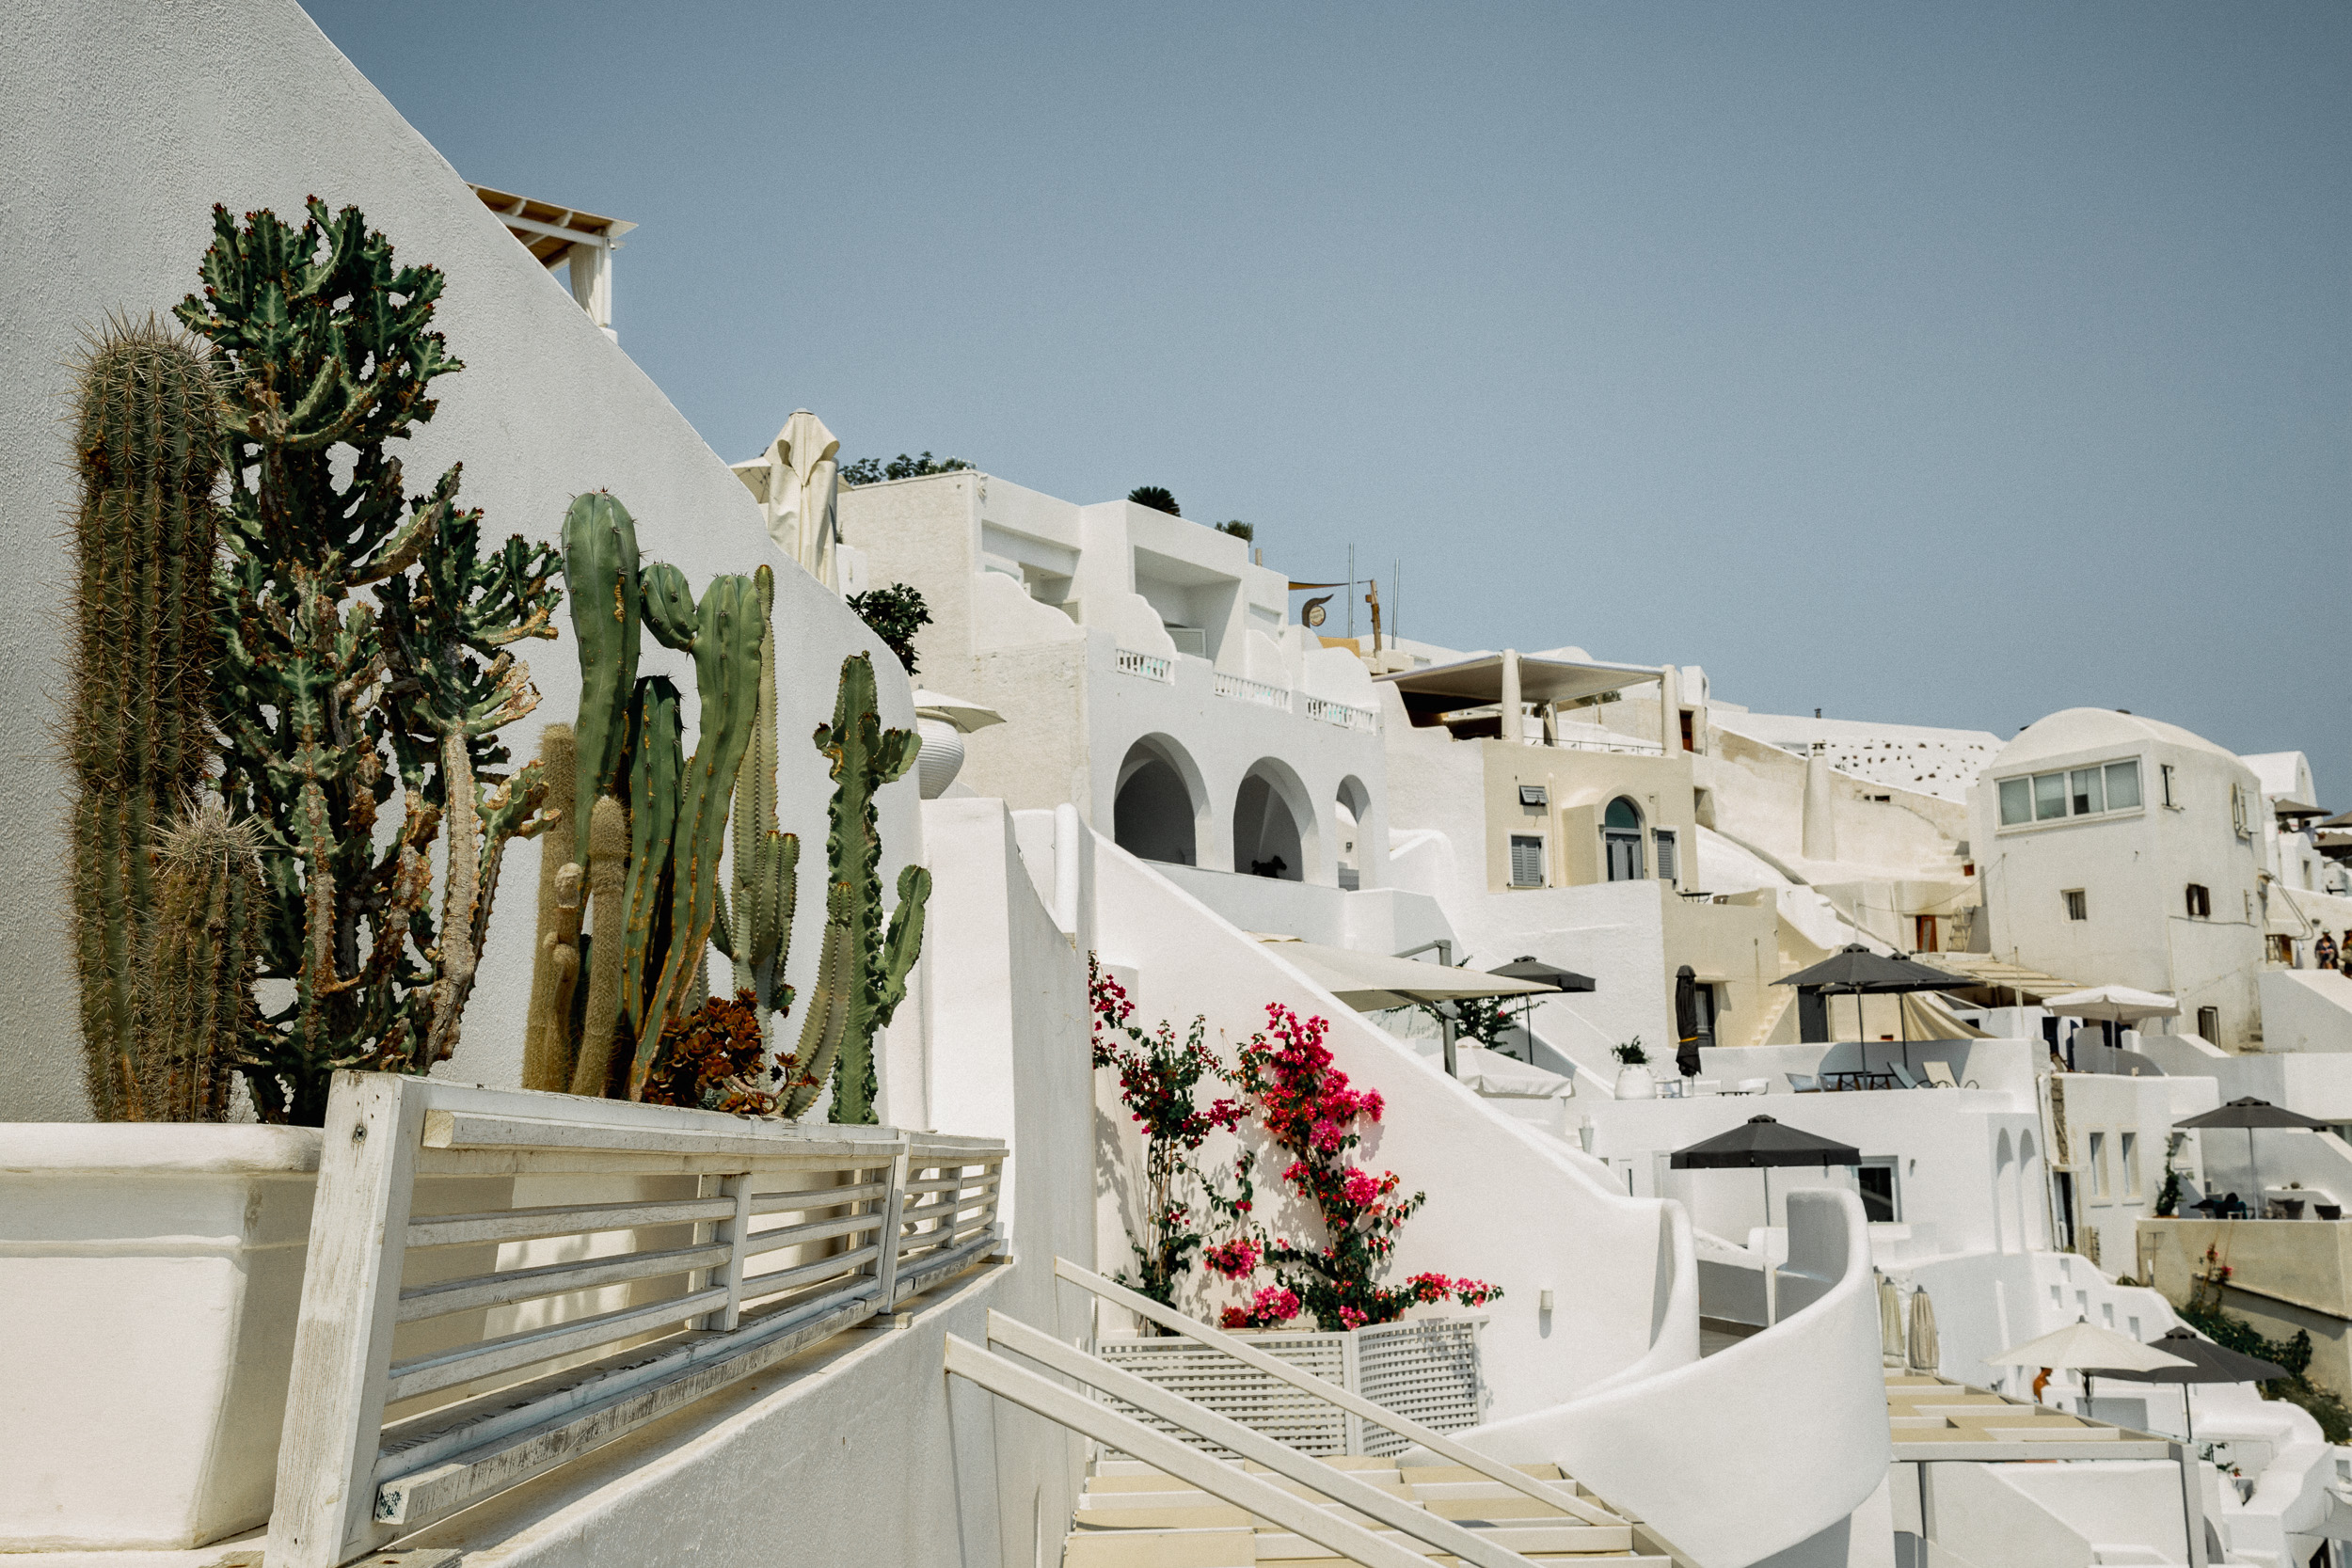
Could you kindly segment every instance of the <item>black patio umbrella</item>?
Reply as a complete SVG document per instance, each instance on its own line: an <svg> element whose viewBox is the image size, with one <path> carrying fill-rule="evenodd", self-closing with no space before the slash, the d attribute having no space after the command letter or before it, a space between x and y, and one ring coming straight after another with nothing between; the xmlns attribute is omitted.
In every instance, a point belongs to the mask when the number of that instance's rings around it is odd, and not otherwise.
<svg viewBox="0 0 2352 1568"><path fill-rule="evenodd" d="M1695 1078L1701 1068L1699 1044L1695 974L1692 966L1686 964L1678 967L1675 989L1675 1011L1678 1044L1676 1058L1677 1069L1684 1078Z"/></svg>
<svg viewBox="0 0 2352 1568"><path fill-rule="evenodd" d="M1556 991L1586 993L1596 990L1597 983L1592 977L1545 963L1529 955L1522 955L1518 958L1486 972L1500 977L1527 981L1550 987ZM1522 1027L1539 998L1532 995L1522 999L1519 1016Z"/></svg>
<svg viewBox="0 0 2352 1568"><path fill-rule="evenodd" d="M1766 1229L1770 1229L1770 1168L1818 1164L1825 1170L1833 1164L1859 1167L1861 1157L1859 1148L1784 1125L1769 1115L1756 1115L1740 1126L1671 1153L1671 1169L1725 1168L1755 1168L1763 1173ZM1772 1317L1772 1271L1767 1260L1768 1318Z"/></svg>
<svg viewBox="0 0 2352 1568"><path fill-rule="evenodd" d="M1862 943L1850 944L1820 962L1772 983L1779 985L1849 992L1857 1000L1857 1040L1863 1036L1859 997L1867 993L1892 993L1949 989L1975 983L1966 977L1950 974L1907 958L1875 953ZM1904 1067L1908 1071L1908 1020L1902 1018ZM1867 1041L1863 1041L1866 1066Z"/></svg>
<svg viewBox="0 0 2352 1568"><path fill-rule="evenodd" d="M2193 1441L2193 1420L2186 1386L2193 1384L2263 1383L2289 1377L2291 1373L2276 1364L2227 1349L2202 1338L2187 1327L2175 1327L2150 1345L2188 1364L2138 1370L2100 1369L2088 1370L2086 1375L2137 1382L2183 1385L2184 1418L2187 1439Z"/></svg>
<svg viewBox="0 0 2352 1568"><path fill-rule="evenodd" d="M2316 1131L2323 1130L2327 1124L2254 1097L2243 1097L2208 1112L2173 1123L2175 1131L2213 1128L2237 1128L2246 1130L2249 1166L2253 1176L2255 1212L2259 1216L2265 1203L2254 1153L2253 1130L2260 1128L2281 1128Z"/></svg>

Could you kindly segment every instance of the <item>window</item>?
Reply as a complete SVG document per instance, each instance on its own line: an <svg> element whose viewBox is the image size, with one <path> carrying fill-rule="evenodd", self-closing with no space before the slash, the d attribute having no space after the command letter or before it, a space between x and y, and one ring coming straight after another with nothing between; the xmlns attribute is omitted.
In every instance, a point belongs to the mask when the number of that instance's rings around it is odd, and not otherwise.
<svg viewBox="0 0 2352 1568"><path fill-rule="evenodd" d="M2161 802L2165 807L2177 809L2178 803L2175 797L2174 779L2174 768L2172 765L2159 765L2161 779Z"/></svg>
<svg viewBox="0 0 2352 1568"><path fill-rule="evenodd" d="M1867 1221L1877 1223L1897 1223L1899 1219L1899 1200L1895 1157L1865 1157L1856 1170L1857 1185Z"/></svg>
<svg viewBox="0 0 2352 1568"><path fill-rule="evenodd" d="M1604 841L1608 881L1641 880L1645 877L1642 814L1629 799L1620 797L1611 802L1604 816Z"/></svg>
<svg viewBox="0 0 2352 1568"><path fill-rule="evenodd" d="M1678 843L1677 833L1671 830L1660 829L1654 835L1659 878L1671 883L1678 883Z"/></svg>
<svg viewBox="0 0 2352 1568"><path fill-rule="evenodd" d="M2201 1006L2197 1010L2198 1036L2210 1044L2220 1044L2221 1023L2219 1010L2215 1006Z"/></svg>
<svg viewBox="0 0 2352 1568"><path fill-rule="evenodd" d="M2068 920L2075 922L2087 921L2087 895L2084 889L2064 890L2063 895Z"/></svg>
<svg viewBox="0 0 2352 1568"><path fill-rule="evenodd" d="M2210 890L2202 884L2187 884L2185 891L2185 905L2188 917L2194 919L2209 919L2211 912Z"/></svg>
<svg viewBox="0 0 2352 1568"><path fill-rule="evenodd" d="M1544 841L1541 835L1515 835L1510 837L1510 879L1512 887L1537 888L1545 886Z"/></svg>
<svg viewBox="0 0 2352 1568"><path fill-rule="evenodd" d="M2119 1148L2124 1192L2128 1196L2138 1197L2142 1192L2142 1182L2137 1162L2137 1132L2121 1132Z"/></svg>
<svg viewBox="0 0 2352 1568"><path fill-rule="evenodd" d="M1721 1003L1719 988L1709 983L1699 983L1694 990L1694 998L1698 1037L1710 1046L1716 1043L1716 1022L1728 1009Z"/></svg>
<svg viewBox="0 0 2352 1568"><path fill-rule="evenodd" d="M1679 715L1682 749L1687 752L1695 752L1694 713L1689 709L1682 709Z"/></svg>
<svg viewBox="0 0 2352 1568"><path fill-rule="evenodd" d="M2137 759L2126 759L2107 764L2002 780L1997 783L2000 826L2007 827L2139 810L2142 804Z"/></svg>
<svg viewBox="0 0 2352 1568"><path fill-rule="evenodd" d="M2250 813L2246 794L2241 785L2233 783L2231 791L2232 816L2233 832L2240 836L2248 836L2250 832Z"/></svg>
<svg viewBox="0 0 2352 1568"><path fill-rule="evenodd" d="M2106 1160L2106 1135L2102 1132L2093 1131L2089 1135L2089 1162L2090 1166L2091 1196L2103 1199L2109 1196L2109 1178Z"/></svg>
<svg viewBox="0 0 2352 1568"><path fill-rule="evenodd" d="M1522 807L1539 808L1548 807L1548 784L1519 784L1518 788L1518 801Z"/></svg>
<svg viewBox="0 0 2352 1568"><path fill-rule="evenodd" d="M1931 953L1939 951L1938 919L1935 915L1915 915L1915 953Z"/></svg>

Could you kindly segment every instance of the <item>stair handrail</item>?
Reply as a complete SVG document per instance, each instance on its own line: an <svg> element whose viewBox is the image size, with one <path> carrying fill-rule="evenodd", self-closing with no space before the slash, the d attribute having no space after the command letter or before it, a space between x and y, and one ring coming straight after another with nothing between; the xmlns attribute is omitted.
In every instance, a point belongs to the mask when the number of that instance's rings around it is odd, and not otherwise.
<svg viewBox="0 0 2352 1568"><path fill-rule="evenodd" d="M987 1338L1044 1367L1120 1400L1191 1434L1205 1439L1428 1544L1433 1549L1487 1568L1533 1568L1528 1558L1471 1530L1262 1433L995 1310L989 1311Z"/></svg>
<svg viewBox="0 0 2352 1568"><path fill-rule="evenodd" d="M1197 1449L952 1333L944 1336L945 1370L1061 1426L1132 1455L1172 1477L1295 1533L1363 1568L1429 1568L1426 1557L1383 1538L1314 1503L1228 1465Z"/></svg>
<svg viewBox="0 0 2352 1568"><path fill-rule="evenodd" d="M1349 1390L1294 1367L1243 1341L1057 1256L1056 1275L1162 1326L1219 1351L1250 1367L1381 1426L1458 1465L1469 1467L1530 1497L1569 1513L1592 1524L1618 1524L1624 1520L1597 1509L1562 1488L1529 1476Z"/></svg>

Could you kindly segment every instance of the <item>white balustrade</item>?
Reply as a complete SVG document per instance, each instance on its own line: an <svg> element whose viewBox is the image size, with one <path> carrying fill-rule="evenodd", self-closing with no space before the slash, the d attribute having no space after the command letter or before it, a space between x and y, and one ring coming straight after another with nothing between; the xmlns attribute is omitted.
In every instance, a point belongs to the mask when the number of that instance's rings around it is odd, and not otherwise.
<svg viewBox="0 0 2352 1568"><path fill-rule="evenodd" d="M1311 720L1363 733L1377 733L1378 726L1376 709L1358 706L1325 698L1307 696L1303 700L1304 715Z"/></svg>
<svg viewBox="0 0 2352 1568"><path fill-rule="evenodd" d="M1115 663L1119 673L1171 685L1174 679L1172 660L1167 657L1119 647L1115 652Z"/></svg>
<svg viewBox="0 0 2352 1568"><path fill-rule="evenodd" d="M1287 712L1292 710L1292 693L1288 688L1217 672L1214 678L1214 691L1219 697L1248 702Z"/></svg>

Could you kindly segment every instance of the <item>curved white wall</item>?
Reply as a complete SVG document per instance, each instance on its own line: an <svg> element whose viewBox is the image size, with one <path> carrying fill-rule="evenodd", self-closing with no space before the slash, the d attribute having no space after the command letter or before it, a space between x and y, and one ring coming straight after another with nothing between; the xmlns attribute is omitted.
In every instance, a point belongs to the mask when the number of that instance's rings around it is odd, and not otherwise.
<svg viewBox="0 0 2352 1568"><path fill-rule="evenodd" d="M1891 1457L1875 1292L1865 1212L1851 1193L1816 1191L1789 1194L1791 1257L1781 1272L1782 1305L1814 1298L1772 1328L1713 1356L1638 1379L1622 1379L1572 1402L1486 1424L1456 1436L1481 1450L1511 1462L1556 1462L1599 1496L1647 1521L1703 1568L1742 1568L1835 1528L1859 1508L1884 1481Z"/></svg>

